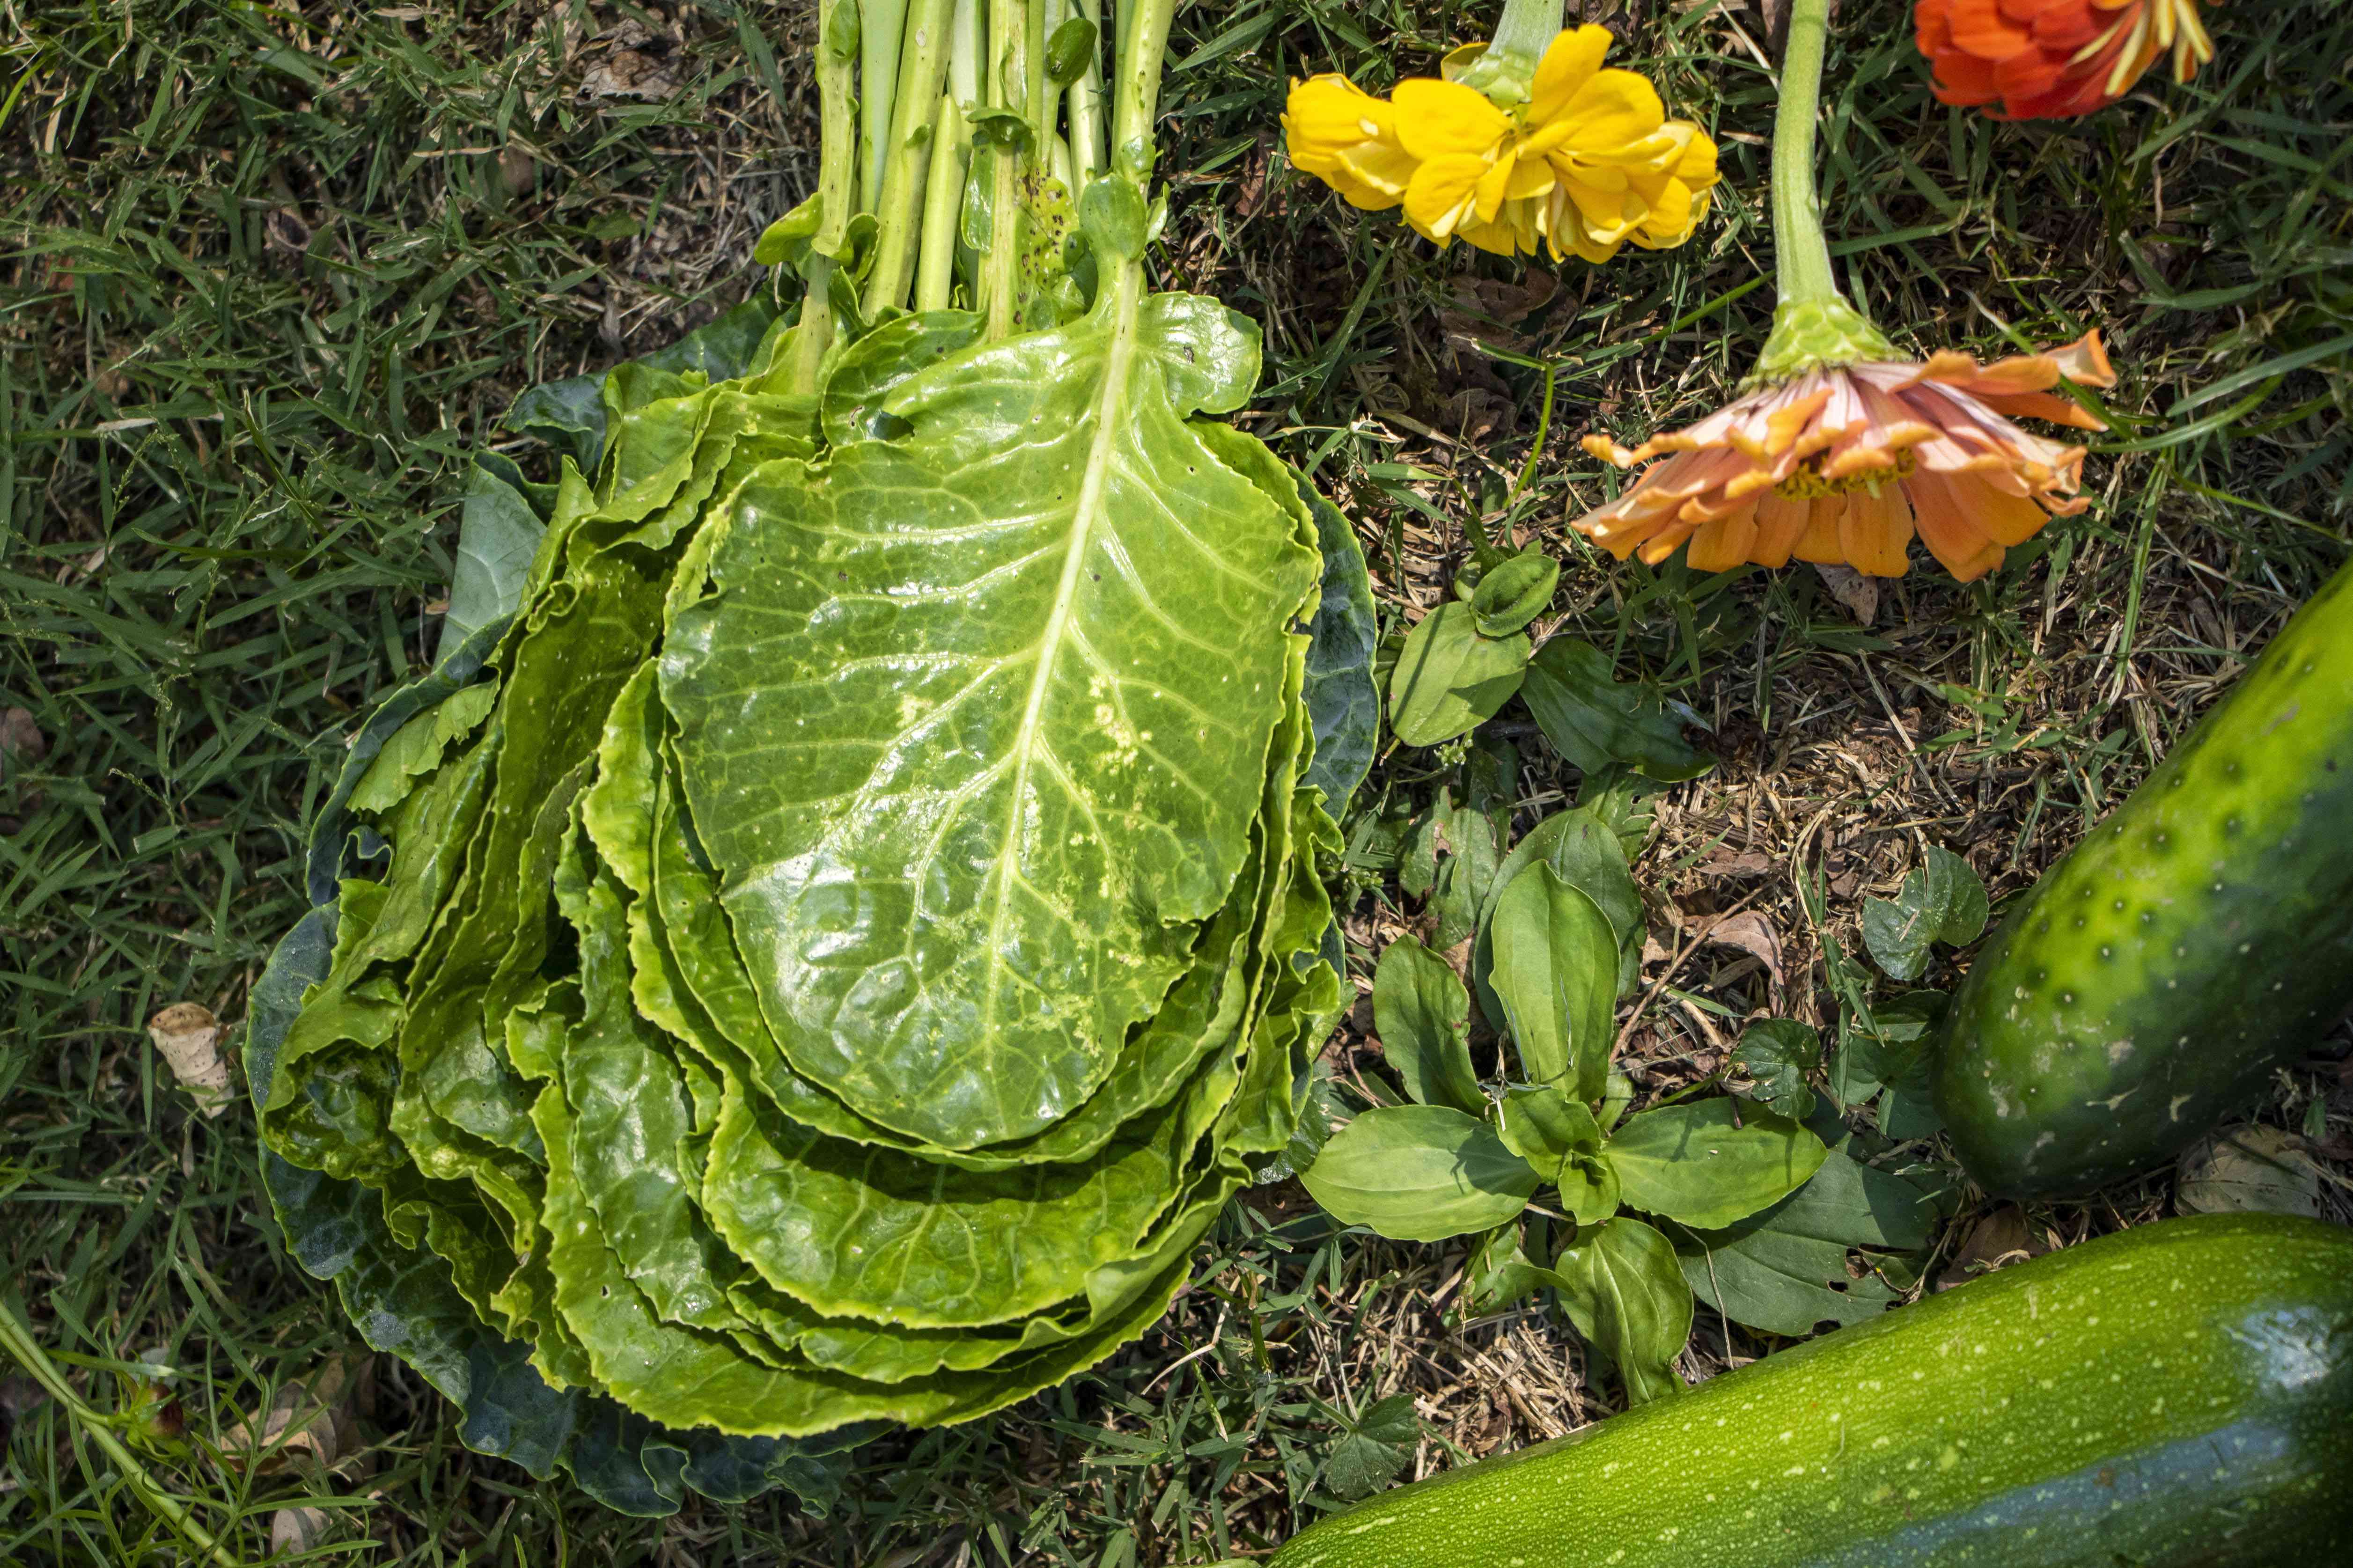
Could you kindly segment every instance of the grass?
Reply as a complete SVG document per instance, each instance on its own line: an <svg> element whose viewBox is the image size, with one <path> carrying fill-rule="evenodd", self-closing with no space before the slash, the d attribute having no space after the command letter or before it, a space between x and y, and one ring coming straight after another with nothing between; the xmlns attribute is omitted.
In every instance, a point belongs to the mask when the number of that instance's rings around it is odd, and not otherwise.
<svg viewBox="0 0 2353 1568"><path fill-rule="evenodd" d="M466 454L522 387L659 345L741 297L758 229L805 190L814 153L806 7L240 4L5 0L0 53L0 1291L90 1413L0 1383L0 1561L114 1565L195 1560L131 1488L142 1468L239 1563L263 1560L281 1510L320 1509L312 1561L361 1563L1164 1564L1258 1552L1330 1503L1338 1463L1431 1468L1569 1428L1612 1407L1567 1328L1532 1310L1466 1327L1448 1320L1459 1252L1332 1237L1294 1187L1262 1189L1227 1215L1168 1322L1107 1368L987 1424L875 1444L826 1519L779 1501L629 1521L461 1448L440 1402L384 1358L333 1458L298 1442L256 1457L246 1424L354 1340L326 1294L282 1257L259 1194L249 1111L196 1115L143 1034L158 1008L195 1001L234 1026L267 947L299 911L296 844L354 717L427 658ZM1573 445L1591 428L1634 439L1723 398L1768 321L1763 169L1774 94L1746 10L1594 7L1676 109L1715 127L1725 153L1718 211L1683 251L1563 270L1556 289L1344 208L1282 162L1275 122L1288 76L1340 68L1377 89L1485 27L1492 6L1242 0L1180 16L1165 121L1174 212L1160 270L1261 321L1268 364L1251 422L1356 518L1394 625L1437 603L1478 516L1566 557L1552 623L1596 639L1711 724L1724 767L1664 796L1639 875L1664 945L1746 897L1780 936L1779 980L1752 953L1698 945L1628 1042L1646 1087L1704 1077L1754 1011L1835 1021L1825 965L1929 842L1965 852L2000 896L2019 890L2124 793L2347 552L2353 489L2353 18L2325 0L2247 0L2213 14L2221 56L2188 88L2152 75L2124 106L2085 122L2005 127L1934 105L1896 4L1842 10L1829 74L1823 194L1848 285L1907 345L1993 352L2103 327L2124 373L2089 468L2094 503L1971 588L1915 574L1862 626L1810 570L1716 576L1609 563L1560 526L1614 486ZM2341 1211L2353 1108L2340 1038L2283 1079L2264 1118L2318 1133ZM1358 963L1426 914L1376 867L1347 925ZM1514 709L1493 732L1516 751L1523 825L1572 787ZM1419 811L1461 758L1388 757L1363 809ZM2169 1183L2028 1219L2063 1238L2164 1212ZM675 86L654 100L581 96L582 81L626 46ZM1351 1436L1377 1400L1415 1395L1423 1436L1409 1448ZM1766 1348L1704 1313L1686 1366L1700 1374ZM1558 402L1531 485L1513 494L1548 371Z"/></svg>

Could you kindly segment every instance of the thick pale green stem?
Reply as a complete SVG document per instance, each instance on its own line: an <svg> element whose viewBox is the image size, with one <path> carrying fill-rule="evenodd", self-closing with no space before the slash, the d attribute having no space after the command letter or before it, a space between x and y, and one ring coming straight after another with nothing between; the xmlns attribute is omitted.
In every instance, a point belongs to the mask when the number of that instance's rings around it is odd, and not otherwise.
<svg viewBox="0 0 2353 1568"><path fill-rule="evenodd" d="M846 231L855 206L857 132L855 97L855 0L827 0L820 16L817 73L821 115L820 227L810 243L817 255L804 269L805 287L799 320L794 327L786 359L788 391L814 392L818 369L832 338L835 324L828 285L846 241Z"/></svg>
<svg viewBox="0 0 2353 1568"><path fill-rule="evenodd" d="M981 262L980 294L987 320L986 335L995 340L1013 331L1018 301L1023 178L1029 157L1042 153L1042 138L1036 137L1037 107L1029 96L1032 0L989 0L987 56L983 85L991 107L1010 110L1032 123L1033 144L1030 155L1000 144L991 150L990 241Z"/></svg>
<svg viewBox="0 0 2353 1568"><path fill-rule="evenodd" d="M1050 92L1047 71L1046 25L1049 0L1027 0L1022 19L1024 27L1020 68L1023 74L1021 107L1029 121L1033 138L1033 168L1044 168L1049 161L1048 147L1055 128L1056 95Z"/></svg>
<svg viewBox="0 0 2353 1568"><path fill-rule="evenodd" d="M1842 297L1830 255L1814 175L1815 132L1827 39L1827 0L1795 0L1790 8L1771 163L1771 186L1778 292L1774 328L1751 379L1760 383L1783 381L1817 365L1833 365L1893 356L1893 347L1865 315Z"/></svg>
<svg viewBox="0 0 2353 1568"><path fill-rule="evenodd" d="M985 24L977 0L955 0L952 16L948 89L959 105L976 106L985 102L980 81L983 62L986 58Z"/></svg>
<svg viewBox="0 0 2353 1568"><path fill-rule="evenodd" d="M821 156L819 189L823 201L820 227L812 243L818 253L838 257L855 206L857 132L854 76L856 54L855 0L827 0L820 22L817 72L821 114Z"/></svg>
<svg viewBox="0 0 2353 1568"><path fill-rule="evenodd" d="M938 102L922 225L921 249L915 289L915 310L924 311L945 309L952 305L960 213L969 155L969 138L960 109L953 94L943 94Z"/></svg>
<svg viewBox="0 0 2353 1568"><path fill-rule="evenodd" d="M1073 170L1072 197L1076 197L1089 182L1105 168L1103 76L1101 68L1103 10L1102 0L1076 0L1076 12L1097 29L1098 45L1083 73L1068 88L1068 135Z"/></svg>
<svg viewBox="0 0 2353 1568"><path fill-rule="evenodd" d="M1018 284L1019 155L1012 149L998 145L988 153L993 161L989 221L989 243L980 261L980 288L986 317L985 335L993 340L1009 335L1014 329Z"/></svg>
<svg viewBox="0 0 2353 1568"><path fill-rule="evenodd" d="M903 304L915 266L917 219L925 196L924 181L938 100L946 73L954 0L917 0L907 16L902 55L897 69L899 92L877 211L879 222L875 256L863 302L870 320L881 310Z"/></svg>
<svg viewBox="0 0 2353 1568"><path fill-rule="evenodd" d="M1174 0L1138 0L1121 22L1112 142L1112 165L1131 177L1148 192L1148 177L1154 159L1152 129L1156 117L1156 104L1168 32L1173 18Z"/></svg>
<svg viewBox="0 0 2353 1568"><path fill-rule="evenodd" d="M863 210L880 211L893 147L898 109L902 94L897 73L909 9L908 0L858 0L860 21L860 110L861 123L861 155L859 160L859 199ZM926 94L918 99L919 110L929 101Z"/></svg>
<svg viewBox="0 0 2353 1568"><path fill-rule="evenodd" d="M826 353L832 341L835 321L830 294L830 283L836 263L819 257L808 268L799 319L791 331L785 390L793 394L811 394L818 390L818 374Z"/></svg>

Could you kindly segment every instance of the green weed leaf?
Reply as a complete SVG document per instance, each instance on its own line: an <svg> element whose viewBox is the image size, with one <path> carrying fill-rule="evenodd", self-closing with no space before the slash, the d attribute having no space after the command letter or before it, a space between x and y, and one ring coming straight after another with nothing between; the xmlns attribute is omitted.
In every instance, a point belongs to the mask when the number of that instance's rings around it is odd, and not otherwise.
<svg viewBox="0 0 2353 1568"><path fill-rule="evenodd" d="M1620 1200L1619 1176L1604 1153L1604 1133L1590 1111L1556 1088L1547 1086L1509 1090L1499 1108L1498 1131L1504 1141L1558 1189L1561 1205L1580 1226L1602 1223L1616 1212Z"/></svg>
<svg viewBox="0 0 2353 1568"><path fill-rule="evenodd" d="M1983 882L1963 858L1932 845L1922 866L1906 876L1895 900L1867 899L1862 921L1865 942L1873 958L1891 977L1902 981L1915 980L1926 970L1934 942L1959 947L1976 940L1987 922L1989 900Z"/></svg>
<svg viewBox="0 0 2353 1568"><path fill-rule="evenodd" d="M1431 1241L1495 1227L1521 1213L1541 1179L1486 1123L1459 1110L1430 1105L1369 1109L1336 1133L1302 1179L1313 1196L1334 1216L1398 1240Z"/></svg>
<svg viewBox="0 0 2353 1568"><path fill-rule="evenodd" d="M1608 918L1589 897L1541 861L1525 868L1496 899L1488 931L1493 958L1493 981L1527 1076L1535 1083L1557 1086L1576 1099L1588 1102L1602 1096L1609 1060L1619 966L1617 940Z"/></svg>
<svg viewBox="0 0 2353 1568"><path fill-rule="evenodd" d="M1481 576L1469 600L1477 631L1489 637L1504 637L1519 632L1545 610L1552 597L1559 574L1559 562L1538 548L1533 547L1503 560Z"/></svg>
<svg viewBox="0 0 2353 1568"><path fill-rule="evenodd" d="M1796 1123L1719 1096L1651 1110L1630 1117L1613 1134L1607 1154L1620 1177L1626 1205L1699 1228L1721 1227L1763 1209L1799 1187L1821 1165L1829 1152L1819 1137Z"/></svg>
<svg viewBox="0 0 2353 1568"><path fill-rule="evenodd" d="M1525 1249L1522 1226L1516 1219L1491 1230L1477 1242L1465 1264L1464 1300L1471 1313L1482 1314L1504 1310L1542 1289L1556 1287L1559 1279L1551 1268L1532 1260Z"/></svg>
<svg viewBox="0 0 2353 1568"><path fill-rule="evenodd" d="M1524 695L1545 737L1563 757L1587 773L1596 773L1613 763L1666 783L1698 777L1714 768L1715 761L1683 740L1682 724L1642 688L1617 683L1608 655L1578 638L1555 636L1528 661Z"/></svg>
<svg viewBox="0 0 2353 1568"><path fill-rule="evenodd" d="M1411 1098L1423 1105L1448 1106L1477 1116L1489 1103L1478 1085L1467 1042L1470 1003L1467 991L1451 966L1410 934L1398 937L1384 950L1377 968L1373 993L1376 1021L1386 1061L1398 1072Z"/></svg>
<svg viewBox="0 0 2353 1568"><path fill-rule="evenodd" d="M1325 1488L1342 1500L1358 1500L1388 1485L1409 1461L1421 1431L1412 1394L1399 1393L1373 1403L1350 1426L1325 1460L1323 1476Z"/></svg>
<svg viewBox="0 0 2353 1568"><path fill-rule="evenodd" d="M1795 1020L1767 1019L1748 1026L1730 1058L1730 1066L1754 1079L1756 1087L1746 1096L1792 1121L1804 1121L1814 1106L1814 1094L1808 1077L1821 1067L1820 1036L1810 1026Z"/></svg>
<svg viewBox="0 0 2353 1568"><path fill-rule="evenodd" d="M1593 901L1608 919L1617 942L1616 994L1625 995L1639 976L1640 958L1647 933L1642 901L1630 871L1622 839L1593 813L1581 807L1554 814L1537 824L1505 855L1493 880L1471 966L1474 993L1482 1014L1500 1027L1505 1023L1502 1000L1493 986L1493 921L1496 896L1531 865L1541 861Z"/></svg>
<svg viewBox="0 0 2353 1568"><path fill-rule="evenodd" d="M1630 1405L1680 1392L1683 1386L1672 1367L1689 1338L1694 1312L1693 1296L1671 1243L1658 1230L1636 1219L1620 1216L1578 1235L1561 1249L1554 1264L1562 1305L1578 1331L1607 1363L1619 1371Z"/></svg>
<svg viewBox="0 0 2353 1568"><path fill-rule="evenodd" d="M1478 632L1474 609L1457 601L1440 605L1414 626L1398 658L1390 683L1390 726L1399 741L1412 746L1433 746L1463 734L1491 717L1516 692L1528 668L1531 646L1524 633L1492 638Z"/></svg>
<svg viewBox="0 0 2353 1568"><path fill-rule="evenodd" d="M1695 1294L1734 1321L1773 1333L1806 1336L1825 1321L1843 1326L1878 1314L1899 1295L1875 1270L1856 1277L1849 1268L1850 1251L1906 1255L1926 1247L1949 1196L1831 1152L1807 1184L1776 1205L1729 1228L1687 1233L1677 1247L1684 1275Z"/></svg>

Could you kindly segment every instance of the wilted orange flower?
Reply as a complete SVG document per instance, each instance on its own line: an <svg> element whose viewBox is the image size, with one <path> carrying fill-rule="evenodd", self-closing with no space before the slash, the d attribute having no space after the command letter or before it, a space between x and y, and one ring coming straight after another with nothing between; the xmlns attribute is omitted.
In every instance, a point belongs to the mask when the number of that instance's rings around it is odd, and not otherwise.
<svg viewBox="0 0 2353 1568"><path fill-rule="evenodd" d="M1933 65L1936 96L1945 103L1964 106L2001 104L1993 116L2011 120L2067 118L2091 112L2120 98L2162 54L2172 52L2175 80L2187 82L2215 51L2200 15L2200 0L1919 0L1915 9L1915 42Z"/></svg>
<svg viewBox="0 0 2353 1568"><path fill-rule="evenodd" d="M2097 331L2054 353L2009 357L1985 366L1965 354L1940 351L1924 363L1875 360L1811 366L1791 379L1746 395L1687 429L1656 437L1630 450L1601 436L1586 437L1585 449L1622 468L1671 453L1615 501L1577 519L1573 525L1621 560L1634 552L1654 565L1689 541L1691 568L1711 573L1749 563L1778 568L1791 560L1845 564L1872 576L1903 576L1915 533L1957 580L1971 581L2000 565L2007 547L2025 542L2053 516L2073 515L2088 503L2077 495L2084 449L2031 435L2012 422L2020 415L2097 431L2103 423L2050 390L2063 376L2096 388L2115 383Z"/></svg>

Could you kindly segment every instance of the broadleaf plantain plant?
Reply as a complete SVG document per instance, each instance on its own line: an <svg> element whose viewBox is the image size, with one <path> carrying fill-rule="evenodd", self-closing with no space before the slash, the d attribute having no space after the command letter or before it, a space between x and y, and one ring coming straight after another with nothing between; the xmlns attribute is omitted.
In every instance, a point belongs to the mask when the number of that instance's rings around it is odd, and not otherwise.
<svg viewBox="0 0 2353 1568"><path fill-rule="evenodd" d="M1210 300L1147 288L1153 111L1171 5L1140 0L1122 21L1108 125L1096 9L1046 31L1045 0L830 2L817 45L826 142L819 190L761 238L776 289L664 353L525 395L508 419L564 454L552 485L485 453L469 497L439 664L368 718L312 833L309 913L256 985L247 1057L272 1194L291 1250L336 1289L364 1339L406 1359L464 1410L464 1440L641 1514L786 1485L821 1507L848 1446L882 1424L973 1419L1098 1363L1162 1315L1223 1203L1293 1136L1313 1058L1342 1005L1330 904L1315 866L1374 749L1371 599L1351 531L1259 442L1213 419L1247 401L1260 371L1255 327Z"/></svg>

